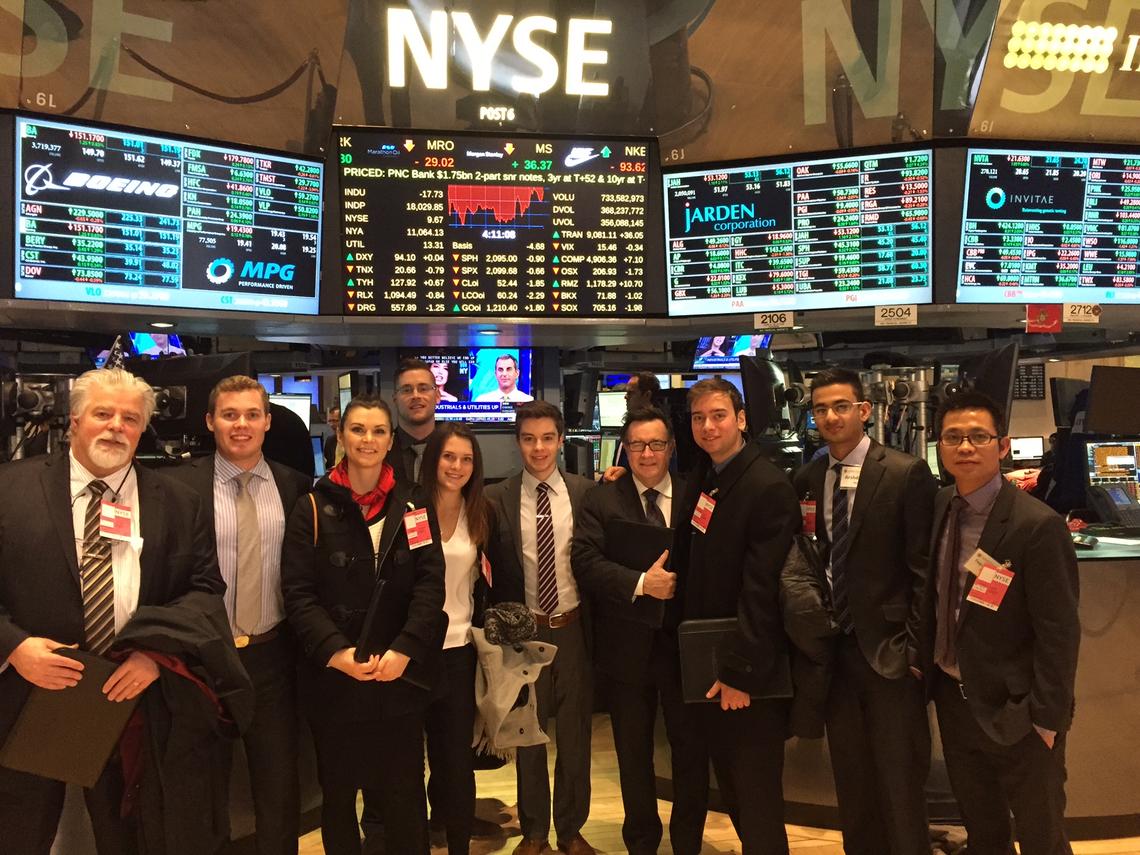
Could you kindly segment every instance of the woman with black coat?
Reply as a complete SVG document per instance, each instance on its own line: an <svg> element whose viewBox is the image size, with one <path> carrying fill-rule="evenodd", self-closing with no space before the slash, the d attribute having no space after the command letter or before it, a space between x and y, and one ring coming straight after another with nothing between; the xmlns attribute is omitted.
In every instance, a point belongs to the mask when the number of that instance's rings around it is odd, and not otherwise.
<svg viewBox="0 0 1140 855"><path fill-rule="evenodd" d="M322 841L327 855L360 855L361 845L356 810L357 790L374 787L381 796L387 851L423 855L429 852L423 780L423 727L446 628L441 540L435 515L419 486L396 483L392 467L384 460L392 444L394 430L390 410L381 398L366 396L353 399L343 411L337 435L345 452L344 460L297 503L288 521L282 555L282 582L286 612L305 654L299 689L313 729L322 794Z"/></svg>

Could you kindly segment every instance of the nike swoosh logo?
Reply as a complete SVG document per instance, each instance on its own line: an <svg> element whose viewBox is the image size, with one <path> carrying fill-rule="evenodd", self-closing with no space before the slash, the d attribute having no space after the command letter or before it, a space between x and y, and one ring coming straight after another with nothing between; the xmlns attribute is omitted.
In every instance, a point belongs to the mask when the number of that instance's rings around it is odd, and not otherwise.
<svg viewBox="0 0 1140 855"><path fill-rule="evenodd" d="M598 157L598 153L593 153L592 149L574 149L571 153L567 155L564 161L565 166L569 167L573 167L589 161Z"/></svg>

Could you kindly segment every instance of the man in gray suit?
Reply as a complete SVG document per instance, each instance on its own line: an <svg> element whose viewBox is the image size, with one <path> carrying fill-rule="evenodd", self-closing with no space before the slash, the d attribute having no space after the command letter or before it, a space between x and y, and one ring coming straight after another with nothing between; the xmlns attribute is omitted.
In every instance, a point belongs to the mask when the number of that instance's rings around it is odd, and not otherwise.
<svg viewBox="0 0 1140 855"><path fill-rule="evenodd" d="M594 486L590 480L562 472L557 464L564 433L563 413L549 403L538 401L525 403L517 409L516 436L525 470L485 491L497 510L498 536L503 553L516 556L518 568L495 568L495 574L521 571L527 604L536 617L539 639L559 647L551 667L544 669L536 684L539 720L544 727L551 716L556 720L557 757L555 769L553 811L559 851L575 855L592 855L595 851L579 833L590 812L590 723L593 689L582 602L571 569L571 547L575 517L585 493ZM545 745L520 748L517 755L518 808L523 840L514 850L515 855L537 855L550 851L551 793Z"/></svg>

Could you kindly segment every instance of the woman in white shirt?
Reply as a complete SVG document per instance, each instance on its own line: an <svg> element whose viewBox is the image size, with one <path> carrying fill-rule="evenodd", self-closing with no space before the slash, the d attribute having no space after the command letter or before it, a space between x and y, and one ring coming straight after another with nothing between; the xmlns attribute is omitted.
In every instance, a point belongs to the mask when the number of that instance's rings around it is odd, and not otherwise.
<svg viewBox="0 0 1140 855"><path fill-rule="evenodd" d="M484 557L489 533L493 531L490 506L484 497L482 455L474 433L462 422L440 422L426 444L421 469L422 485L438 517L445 562L445 609L448 619L439 681L426 717L427 750L431 776L428 787L433 814L433 826L441 820L446 829L449 855L467 855L474 817L475 793L472 746L475 711L474 692L476 656L469 632L474 621L478 623L477 604L486 599L489 567Z"/></svg>

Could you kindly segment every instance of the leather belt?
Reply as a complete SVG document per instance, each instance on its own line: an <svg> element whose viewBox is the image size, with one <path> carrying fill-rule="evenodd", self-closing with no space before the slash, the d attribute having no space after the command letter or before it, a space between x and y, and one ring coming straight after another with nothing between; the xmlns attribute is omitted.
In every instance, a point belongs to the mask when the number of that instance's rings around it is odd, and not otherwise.
<svg viewBox="0 0 1140 855"><path fill-rule="evenodd" d="M278 629L275 627L262 634L243 635L235 636L234 639L235 646L239 649L271 641L277 638L279 634Z"/></svg>
<svg viewBox="0 0 1140 855"><path fill-rule="evenodd" d="M569 611L554 614L549 616L543 613L533 612L534 617L538 625L550 628L559 628L567 626L579 620L581 608L577 607Z"/></svg>

